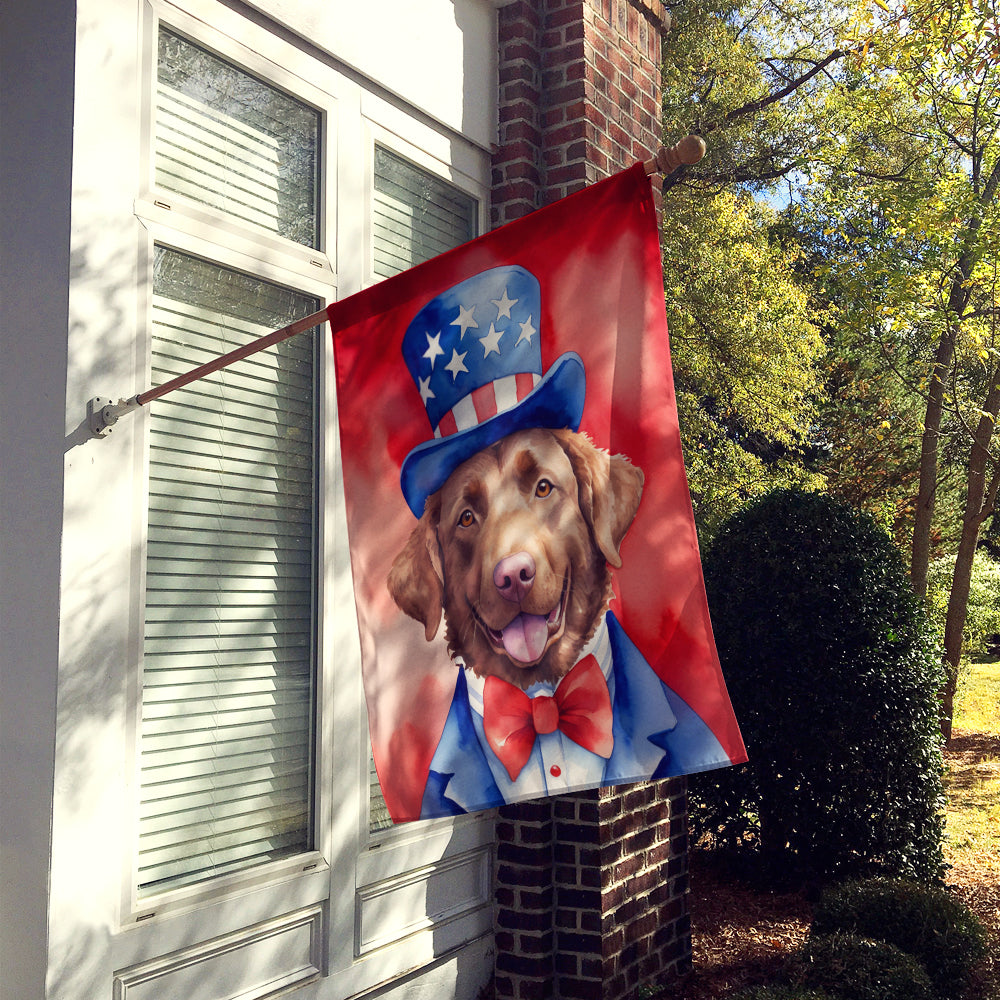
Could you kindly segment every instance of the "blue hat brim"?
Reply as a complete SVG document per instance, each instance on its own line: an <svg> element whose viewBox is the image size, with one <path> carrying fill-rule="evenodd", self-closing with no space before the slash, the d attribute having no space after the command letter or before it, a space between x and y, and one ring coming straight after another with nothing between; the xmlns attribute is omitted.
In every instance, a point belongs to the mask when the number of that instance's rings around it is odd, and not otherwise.
<svg viewBox="0 0 1000 1000"><path fill-rule="evenodd" d="M517 430L540 428L579 430L585 399L585 370L581 358L575 352L568 352L560 357L527 396L510 409L496 415L473 427L442 438L434 438L414 448L402 462L400 477L402 492L410 509L418 519L422 515L427 498L439 489L456 468L481 450Z"/></svg>

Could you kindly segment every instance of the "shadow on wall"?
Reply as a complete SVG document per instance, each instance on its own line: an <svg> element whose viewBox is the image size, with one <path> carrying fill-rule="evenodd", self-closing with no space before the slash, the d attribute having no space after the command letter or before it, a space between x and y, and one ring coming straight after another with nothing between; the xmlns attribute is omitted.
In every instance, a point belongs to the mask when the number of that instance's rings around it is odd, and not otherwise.
<svg viewBox="0 0 1000 1000"><path fill-rule="evenodd" d="M133 531L135 422L104 439L90 437L85 404L92 395L128 395L133 383L137 297L134 247L139 224L131 218L132 227L112 237L100 223L74 234L75 250L70 260L70 323L63 447L64 496L62 515L58 682L49 900L48 995L55 1000L104 995L110 990L110 941L118 916L121 872L129 855L130 815L125 798L131 781L124 771L136 695L127 678L136 652L129 646L133 597L133 573L138 561L137 533Z"/></svg>
<svg viewBox="0 0 1000 1000"><path fill-rule="evenodd" d="M426 912L429 918L437 921L433 935L435 955L445 954L464 943L470 932L470 922L484 916L487 931L483 938L485 959L480 948L470 948L457 953L454 991L448 1000L473 1000L493 993L486 990L493 978L495 954L492 930L493 924L493 867L495 863L495 852L492 843L464 854L452 855L452 848L458 838L453 831L449 847L444 853L445 865L451 869L428 882L426 894Z"/></svg>

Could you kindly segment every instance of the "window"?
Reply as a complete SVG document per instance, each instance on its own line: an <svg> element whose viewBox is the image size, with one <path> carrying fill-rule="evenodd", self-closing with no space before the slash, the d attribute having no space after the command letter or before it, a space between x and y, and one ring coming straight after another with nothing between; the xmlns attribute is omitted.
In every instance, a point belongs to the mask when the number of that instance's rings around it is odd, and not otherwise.
<svg viewBox="0 0 1000 1000"><path fill-rule="evenodd" d="M474 238L477 234L477 203L469 195L376 144L374 162L373 234L374 273L380 278L389 277ZM392 825L377 778L374 762L370 757L369 778L370 799L369 828L372 833L388 828Z"/></svg>
<svg viewBox="0 0 1000 1000"><path fill-rule="evenodd" d="M141 722L137 886L139 899L313 849L313 755L316 693L317 345L314 332L295 337L169 394L152 407L149 417L149 477ZM315 247L319 232L319 112L161 26L159 37L153 161L157 188L214 210L221 221ZM191 254L157 244L153 257L151 383L156 385L318 309L316 297Z"/></svg>
<svg viewBox="0 0 1000 1000"><path fill-rule="evenodd" d="M163 26L159 30L155 125L155 180L157 187L222 211L229 216L309 247L318 247L319 113L240 69L199 48Z"/></svg>
<svg viewBox="0 0 1000 1000"><path fill-rule="evenodd" d="M64 514L59 546L58 698L51 733L57 743L49 857L47 979L58 994L127 997L272 997L298 988L319 1000L385 993L476 993L490 956L492 816L471 816L370 832L367 735L336 417L337 389L329 324L133 410L102 441L90 440L84 410L89 399L128 397L375 282L375 217L397 211L412 234L377 237L405 257L392 271L428 255L436 193L454 195L455 235L438 237L440 249L473 234L487 210L495 69L495 13L477 0L388 21L363 7L346 20L321 0L220 3L216 0L98 0L84 9L74 51L59 52L60 72L75 79L73 183L53 195L73 201L66 325L47 351L65 377L67 408ZM423 68L411 28L418 24L450 53L410 91ZM388 198L393 171L426 187ZM376 211L375 148L379 150L378 196L386 205Z"/></svg>
<svg viewBox="0 0 1000 1000"><path fill-rule="evenodd" d="M151 410L142 720L139 894L183 885L311 848L312 728L314 693L314 350L313 335L306 333L169 394ZM315 299L159 246L154 265L152 376L156 385L317 309Z"/></svg>
<svg viewBox="0 0 1000 1000"><path fill-rule="evenodd" d="M477 235L477 204L469 195L376 144L374 165L373 246L375 274L380 278L389 277L470 240Z"/></svg>
<svg viewBox="0 0 1000 1000"><path fill-rule="evenodd" d="M267 984L321 978L323 997L353 996L474 942L482 950L491 925L491 818L479 816L391 827L371 772L339 455L331 330L325 324L159 398L136 414L136 456L144 489L131 550L135 574L131 642L139 668L129 681L134 780L123 802L132 824L115 959L122 983L186 983L202 963ZM488 154L453 132L437 128L309 47L210 0L154 0L147 7L144 168L135 208L140 224L142 295L139 387L155 386L478 234L489 177Z"/></svg>

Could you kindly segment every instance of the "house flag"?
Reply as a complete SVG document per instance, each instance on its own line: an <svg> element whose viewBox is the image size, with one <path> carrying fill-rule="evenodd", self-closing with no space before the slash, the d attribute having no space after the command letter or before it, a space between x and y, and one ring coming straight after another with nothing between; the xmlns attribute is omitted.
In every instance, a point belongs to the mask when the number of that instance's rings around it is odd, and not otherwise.
<svg viewBox="0 0 1000 1000"><path fill-rule="evenodd" d="M366 699L375 765L389 812L394 822L469 812L538 796L724 767L747 759L713 641L678 429L668 347L657 227L649 180L641 164L331 306L344 489Z"/></svg>

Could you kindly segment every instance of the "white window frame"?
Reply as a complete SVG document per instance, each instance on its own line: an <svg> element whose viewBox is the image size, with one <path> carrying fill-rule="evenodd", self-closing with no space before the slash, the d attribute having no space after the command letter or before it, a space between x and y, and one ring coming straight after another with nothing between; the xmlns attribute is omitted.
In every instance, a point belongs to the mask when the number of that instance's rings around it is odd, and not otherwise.
<svg viewBox="0 0 1000 1000"><path fill-rule="evenodd" d="M356 798L353 822L356 846L354 894L330 895L330 926L354 926L352 937L332 938L330 961L336 996L346 996L427 963L468 939L470 926L484 935L492 930L492 875L495 810L461 817L412 822L370 833L368 782L368 726L360 666L360 646L355 617L339 616L338 649L348 646L359 667L338 682L355 684L354 719L333 727L342 735L334 744L334 766L355 771L362 794ZM477 200L479 233L488 229L490 164L484 152L439 131L395 103L363 89L360 93L360 138L364 157L341 163L341 177L360 166L357 182L364 193L360 222L365 252L348 259L349 247L341 254L342 277L350 265L350 288L368 287L379 281L373 270L374 157L376 144L428 171ZM405 900L408 890L450 867L477 883L483 907L438 914L435 922L424 914L390 936L367 936L368 909L398 893ZM338 600L354 605L347 540L345 532L338 534L335 587L344 589ZM338 829L349 830L351 808L340 805ZM339 435L336 439L336 492L342 495ZM351 711L349 691L335 710Z"/></svg>
<svg viewBox="0 0 1000 1000"><path fill-rule="evenodd" d="M322 305L373 284L371 226L375 143L469 193L478 203L480 233L488 228L489 155L389 96L372 92L348 70L317 59L230 8L207 0L183 0L183 9L165 0L146 0L141 41L143 94L141 182L133 210L143 229L138 254L140 342L135 355L136 385L148 386L153 244L159 244L317 296ZM138 729L140 718L149 424L142 410L136 413L132 590L129 638L126 802L130 811L113 959L123 982L140 981L146 967L159 969L167 953L269 921L279 914L314 913L323 941L315 959L325 998L348 996L416 969L492 929L491 903L493 814L419 822L369 834L367 750L368 740L341 474L331 336L323 325L318 350L320 407L318 544L321 552L318 592L314 821L315 851L139 900L134 870L138 806ZM166 26L322 111L319 250L303 246L231 221L179 195L158 193L153 183L151 114L159 20ZM455 879L465 896L428 914L420 896L435 879ZM387 907L404 910L411 907L397 927L381 931L378 916ZM334 783L352 772L358 777L351 795L337 794Z"/></svg>
<svg viewBox="0 0 1000 1000"><path fill-rule="evenodd" d="M141 338L136 352L138 384L148 384L151 359L152 271L154 243L315 296L322 308L337 296L336 274L325 247L335 227L332 202L321 181L318 193L320 248L309 248L236 222L172 192L159 193L154 185L152 91L155 82L157 39L160 23L316 108L321 113L320 163L332 160L336 146L336 97L312 86L227 35L210 31L201 21L167 4L148 4L144 27L146 82L142 136L142 185L134 209L148 236L139 253ZM134 852L138 837L138 737L142 710L141 681L149 459L148 407L137 413L136 453L137 521L133 538L135 593L130 623L131 649L129 680L129 744L136 752L127 797L132 808L127 877L123 888L122 925L134 924L218 898L248 885L283 882L303 871L327 870L319 826L318 781L314 777L313 802L316 847L311 851L139 899ZM320 334L318 393L321 413L328 401L323 397L332 348ZM323 527L326 523L324 491L320 482L318 522L319 565L326 563ZM326 673L321 666L322 635L318 634L315 655L317 712ZM317 580L317 634L322 631L324 583L322 572ZM325 454L326 431L320 419L317 454ZM321 748L313 747L318 762Z"/></svg>
<svg viewBox="0 0 1000 1000"><path fill-rule="evenodd" d="M248 884L283 881L303 870L327 867L316 826L316 845L313 850L236 872L140 898L138 894L135 849L138 839L138 812L140 777L138 755L142 710L141 680L146 568L146 517L137 518L133 538L135 593L130 631L134 650L129 677L129 745L136 749L128 795L133 811L129 844L134 845L128 859L127 899L122 902L126 921L141 922L156 914L189 907L196 902L215 898ZM204 234L148 220L143 221L149 240L140 252L143 263L145 337L139 352L147 378L150 367L153 245L204 259L223 267L284 286L317 298L321 307L330 301L330 285L313 279L310 283L302 273L289 271L208 240ZM148 406L137 414L136 453L137 511L145 515L148 509L150 423ZM316 702L320 699L324 672L318 660L323 637L316 635ZM318 543L323 553L324 495L320 486L318 502ZM317 393L323 395L325 344L321 343L316 363L319 367ZM321 573L317 581L317 609L322 607L324 580ZM320 421L318 454L324 449L326 436ZM323 615L317 610L317 631L322 629Z"/></svg>
<svg viewBox="0 0 1000 1000"><path fill-rule="evenodd" d="M361 102L364 121L365 172L367 177L364 219L364 242L369 251L373 244L375 148L379 146L462 191L475 200L477 207L477 233L482 234L488 231L489 192L483 181L476 177L477 156L471 148L456 147L435 133L421 145L417 142L412 121L396 108L365 93ZM375 274L373 253L368 252L365 257L364 288L376 283L381 279Z"/></svg>

